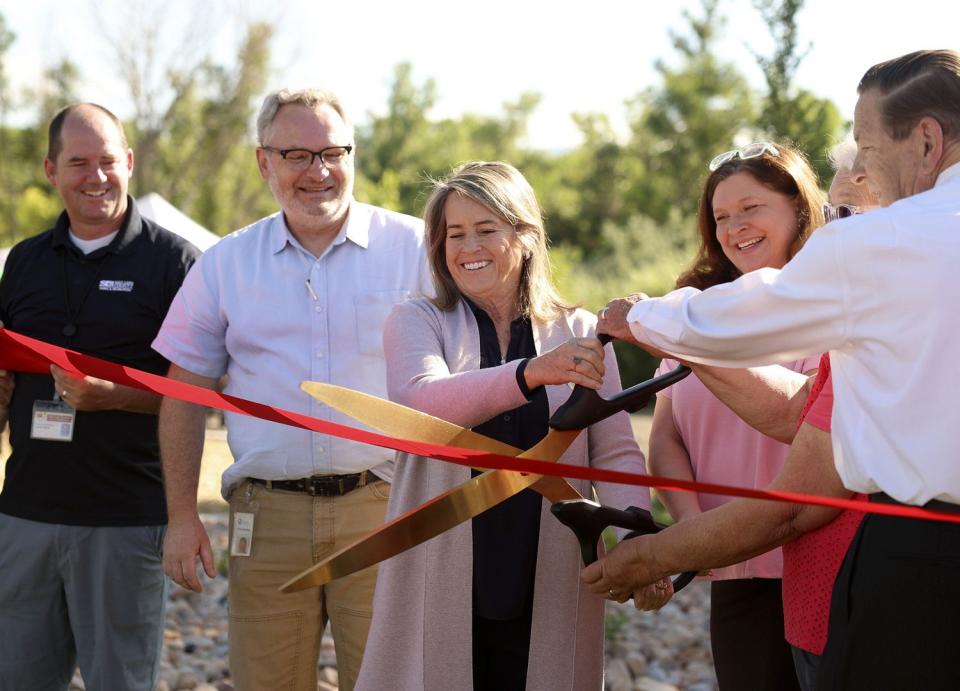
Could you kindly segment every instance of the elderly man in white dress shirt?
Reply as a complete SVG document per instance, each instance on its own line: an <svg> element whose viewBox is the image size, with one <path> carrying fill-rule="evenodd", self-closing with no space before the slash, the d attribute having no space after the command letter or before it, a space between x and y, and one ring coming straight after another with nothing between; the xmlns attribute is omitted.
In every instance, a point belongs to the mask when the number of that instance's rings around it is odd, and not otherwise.
<svg viewBox="0 0 960 691"><path fill-rule="evenodd" d="M338 99L329 92L280 90L266 97L258 119L257 164L282 210L232 234L207 251L185 281L153 346L171 361L170 377L212 388L225 373L227 393L338 422L351 421L314 401L298 388L302 380L329 382L385 397L385 369L381 340L382 325L394 304L429 289L421 220L353 201L353 130ZM228 441L236 462L223 473L222 493L231 502L229 663L236 689L316 689L318 656L322 632L329 619L333 630L341 689L351 689L358 674L371 617L376 567L298 594L279 594L279 584L383 523L393 468L392 452L230 413L226 414ZM178 585L199 591L198 557L209 577L214 575L210 543L197 512L197 482L203 444L204 410L190 404L166 398L160 412L160 441L170 519L164 547L164 570Z"/></svg>
<svg viewBox="0 0 960 691"><path fill-rule="evenodd" d="M960 341L960 315L951 297L960 263L960 54L951 50L916 52L869 68L861 81L853 131L858 147L852 175L861 175L886 208L832 223L821 229L783 270L763 269L707 291L682 289L655 300L639 294L611 302L602 312L598 330L693 362L739 367L778 363L830 350L835 387L833 441L836 470L846 489L869 494L872 501L909 504L960 513L960 444L955 413L960 371L952 346ZM851 547L834 590L829 637L818 689L956 688L959 678L954 657L960 638L955 617L960 608L960 535L959 525L868 515ZM638 550L626 542L583 575L596 593L624 586L632 567L639 570Z"/></svg>

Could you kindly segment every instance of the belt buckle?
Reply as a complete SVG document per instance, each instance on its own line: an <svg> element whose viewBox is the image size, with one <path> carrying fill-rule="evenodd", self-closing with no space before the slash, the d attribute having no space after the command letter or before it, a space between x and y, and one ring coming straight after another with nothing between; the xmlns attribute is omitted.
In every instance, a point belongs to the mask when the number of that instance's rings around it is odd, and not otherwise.
<svg viewBox="0 0 960 691"><path fill-rule="evenodd" d="M307 479L310 494L314 497L318 496L323 497L336 496L332 482L333 476L315 476ZM340 483L342 487L342 479Z"/></svg>

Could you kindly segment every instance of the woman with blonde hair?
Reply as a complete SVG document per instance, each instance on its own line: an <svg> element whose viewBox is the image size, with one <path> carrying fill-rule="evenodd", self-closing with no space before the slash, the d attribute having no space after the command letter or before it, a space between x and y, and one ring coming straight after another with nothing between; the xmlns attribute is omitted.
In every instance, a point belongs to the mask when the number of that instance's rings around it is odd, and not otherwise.
<svg viewBox="0 0 960 691"><path fill-rule="evenodd" d="M429 256L437 298L412 300L394 308L383 333L390 398L525 450L547 435L549 415L569 396L569 384L580 384L610 394L621 389L614 352L593 337L595 317L562 301L553 285L542 215L533 190L515 167L501 162L469 162L435 185L424 212ZM580 554L574 535L549 514L549 502L527 489L476 518L381 564L374 604L374 619L358 684L360 690L446 691L450 689L556 690L602 689L604 603L579 584ZM627 414L622 413L588 427L559 459L563 463L641 472L645 461L633 437ZM468 468L399 454L387 516L394 517L470 479ZM646 489L599 484L600 501L622 508L630 505L650 507ZM588 498L594 489L588 482L571 481Z"/></svg>

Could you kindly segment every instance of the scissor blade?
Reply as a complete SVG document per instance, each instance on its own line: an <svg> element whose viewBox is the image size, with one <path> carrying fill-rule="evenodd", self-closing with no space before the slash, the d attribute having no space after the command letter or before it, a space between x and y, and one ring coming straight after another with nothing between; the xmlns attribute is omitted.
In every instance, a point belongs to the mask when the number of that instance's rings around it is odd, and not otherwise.
<svg viewBox="0 0 960 691"><path fill-rule="evenodd" d="M317 400L342 413L384 434L407 440L461 447L516 457L522 450L428 414L388 400L340 386L317 382L303 381L300 388Z"/></svg>
<svg viewBox="0 0 960 691"><path fill-rule="evenodd" d="M499 470L490 470L410 510L298 575L281 586L281 592L292 592L322 585L365 568L410 549L477 515L538 482L542 476ZM580 431L551 431L542 441L519 457L556 460L578 435Z"/></svg>
<svg viewBox="0 0 960 691"><path fill-rule="evenodd" d="M301 389L322 403L380 432L400 439L466 448L509 456L519 456L521 450L428 414L388 400L340 386L317 382L306 381L301 383ZM583 498L564 478L545 476L531 487L552 502ZM549 453L536 458L558 458Z"/></svg>

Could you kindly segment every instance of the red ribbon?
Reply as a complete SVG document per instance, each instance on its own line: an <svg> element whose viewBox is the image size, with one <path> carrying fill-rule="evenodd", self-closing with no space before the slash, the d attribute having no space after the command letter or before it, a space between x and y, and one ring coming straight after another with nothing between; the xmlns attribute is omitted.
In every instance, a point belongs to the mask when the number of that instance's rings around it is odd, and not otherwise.
<svg viewBox="0 0 960 691"><path fill-rule="evenodd" d="M824 506L885 515L960 523L960 515L910 506L873 503L866 501L698 482L529 459L522 459L474 450L400 439L323 420L160 376L86 355L0 328L0 370L47 374L52 363L79 376L87 375L200 405L246 415L342 438L467 466L650 487L663 489Z"/></svg>

